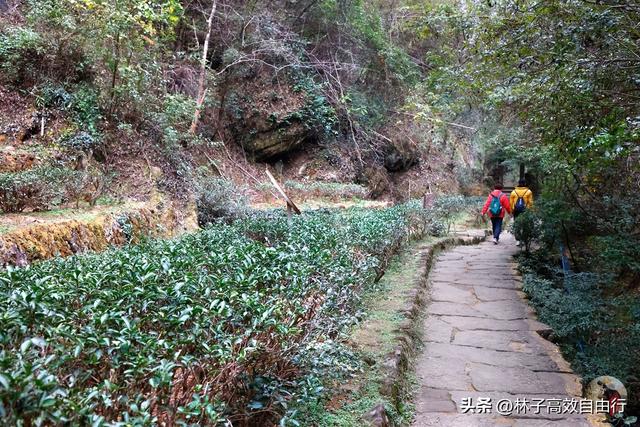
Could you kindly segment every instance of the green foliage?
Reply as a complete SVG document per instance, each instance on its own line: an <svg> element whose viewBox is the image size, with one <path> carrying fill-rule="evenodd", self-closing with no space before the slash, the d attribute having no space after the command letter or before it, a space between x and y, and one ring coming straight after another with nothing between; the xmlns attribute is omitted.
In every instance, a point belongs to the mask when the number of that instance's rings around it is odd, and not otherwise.
<svg viewBox="0 0 640 427"><path fill-rule="evenodd" d="M154 121L161 130L161 140L165 148L172 150L176 149L177 144L188 139L193 140L193 136L187 133L195 110L195 100L184 95L177 94L167 95L163 98L162 107L157 111L148 114Z"/></svg>
<svg viewBox="0 0 640 427"><path fill-rule="evenodd" d="M640 343L640 301L636 295L622 289L611 280L611 275L584 273L565 275L555 265L554 258L542 251L537 251L528 257L521 256L519 260L524 276L524 289L529 296L541 320L550 325L554 332L552 338L559 344L577 372L583 376L585 383L600 375L610 375L619 379L631 389L629 406L637 408L639 403L634 387L638 378L640 365L637 349Z"/></svg>
<svg viewBox="0 0 640 427"><path fill-rule="evenodd" d="M26 76L24 75L28 72L27 67L31 66L44 52L44 41L39 33L29 28L12 26L5 29L0 33L0 73L6 81L17 83Z"/></svg>
<svg viewBox="0 0 640 427"><path fill-rule="evenodd" d="M0 173L0 209L4 212L21 212L27 208L35 211L46 210L65 201L64 188L65 182L75 174L72 170L44 165L24 172Z"/></svg>
<svg viewBox="0 0 640 427"><path fill-rule="evenodd" d="M374 128L383 125L387 119L387 102L383 97L383 93L376 93L366 92L356 87L351 87L345 95L340 101L350 116L363 126L367 128Z"/></svg>
<svg viewBox="0 0 640 427"><path fill-rule="evenodd" d="M60 111L68 113L78 127L82 129L84 134L98 135L98 123L102 117L100 113L99 104L98 93L95 88L87 85L77 85L66 88L62 85L50 82L46 82L33 91L36 99L35 103L38 108L43 109L56 109Z"/></svg>
<svg viewBox="0 0 640 427"><path fill-rule="evenodd" d="M82 199L89 201L92 206L104 190L104 185L108 180L101 170L94 168L89 168L83 171L69 169L60 164L45 164L26 171L6 173L0 173L0 211L8 213L21 212L25 210L38 211L49 210L54 207L73 201L77 206Z"/></svg>
<svg viewBox="0 0 640 427"><path fill-rule="evenodd" d="M99 107L99 94L96 88L85 85L81 85L74 88L72 95L71 103L70 107L75 121L79 127L87 132L95 135L98 131L98 126L99 122L102 118Z"/></svg>
<svg viewBox="0 0 640 427"><path fill-rule="evenodd" d="M317 213L293 218L290 224L284 216L260 215L229 225L220 225L176 240L154 241L117 250L44 262L30 267L0 272L0 302L4 308L0 321L1 421L12 425L27 418L36 423L58 423L111 425L123 420L132 424L157 423L161 411L174 422L205 424L244 419L257 425L267 421L265 413L284 413L288 404L306 393L321 393L317 380L342 369L354 369L347 349L335 352L324 344L357 320L354 316L362 293L372 283L378 268L399 244L424 227L411 224L422 215L418 206L406 205L380 211L356 210Z"/></svg>
<svg viewBox="0 0 640 427"><path fill-rule="evenodd" d="M301 92L305 94L305 104L303 108L289 117L283 118L285 122L292 119L296 119L301 121L307 129L313 130L322 140L327 140L337 134L335 128L337 124L336 112L326 98L322 85L316 83L312 77L304 70L295 68L288 73L293 82L293 88L294 92Z"/></svg>
<svg viewBox="0 0 640 427"><path fill-rule="evenodd" d="M27 9L30 24L37 29L46 28L50 50L63 53L70 47L81 53L74 56L76 64L62 63L66 70L60 70L70 76L86 80L92 78L96 89L87 90L80 88L76 96L75 108L82 121L93 123L97 117L93 106L99 104L111 113L124 106L120 102L127 101L127 111L138 111L158 90L151 85L162 83L161 71L157 62L159 50L158 45L171 39L173 31L183 12L180 1L126 0L115 3L101 0L70 1L66 0L47 0L42 2L30 1Z"/></svg>
<svg viewBox="0 0 640 427"><path fill-rule="evenodd" d="M295 191L301 191L306 193L310 193L315 196L321 196L340 199L357 198L366 198L369 190L365 187L357 184L315 181L307 182L293 181L289 180L284 183L286 188Z"/></svg>
<svg viewBox="0 0 640 427"><path fill-rule="evenodd" d="M432 215L444 224L445 228L444 234L450 233L451 227L459 216L468 206L468 202L466 198L462 196L444 196L436 199L432 209Z"/></svg>
<svg viewBox="0 0 640 427"><path fill-rule="evenodd" d="M623 279L636 278L640 276L640 239L635 235L628 234L629 228L619 228L617 231L607 235L593 236L589 239L595 253L599 255L594 259L595 263L593 266L600 271L607 271Z"/></svg>
<svg viewBox="0 0 640 427"><path fill-rule="evenodd" d="M89 151L95 148L99 144L99 140L98 140L93 136L86 132L79 132L68 135L66 135L58 142L64 147L70 148L74 150Z"/></svg>
<svg viewBox="0 0 640 427"><path fill-rule="evenodd" d="M36 101L35 103L38 108L55 108L63 111L70 107L72 97L63 86L46 83L39 88L36 94Z"/></svg>
<svg viewBox="0 0 640 427"><path fill-rule="evenodd" d="M198 212L198 224L203 227L209 224L218 222L219 219L231 220L246 216L248 209L248 202L247 198L240 189L235 186L232 182L222 178L202 177L198 182L196 205Z"/></svg>
<svg viewBox="0 0 640 427"><path fill-rule="evenodd" d="M186 130L190 124L195 110L195 100L189 97L179 94L166 95L163 100L164 104L163 115L164 113L164 120L166 124L180 130Z"/></svg>
<svg viewBox="0 0 640 427"><path fill-rule="evenodd" d="M539 237L541 225L539 219L532 210L528 210L519 215L514 222L513 229L515 238L523 244L527 252L530 252L532 243Z"/></svg>
<svg viewBox="0 0 640 427"><path fill-rule="evenodd" d="M410 84L416 84L419 74L415 65L404 50L390 42L386 29L382 26L382 19L375 6L371 7L366 2L358 0L345 3L332 0L324 2L324 8L334 8L339 16L345 16L349 24L353 29L358 40L366 46L372 48L377 54L377 63L370 64L370 70L385 75L390 75L398 82Z"/></svg>

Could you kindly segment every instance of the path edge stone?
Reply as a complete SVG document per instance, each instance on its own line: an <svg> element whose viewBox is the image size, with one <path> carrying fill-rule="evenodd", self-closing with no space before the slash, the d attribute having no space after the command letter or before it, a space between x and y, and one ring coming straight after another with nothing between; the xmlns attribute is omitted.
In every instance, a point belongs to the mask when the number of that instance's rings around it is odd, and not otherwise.
<svg viewBox="0 0 640 427"><path fill-rule="evenodd" d="M395 408L399 409L410 395L410 386L409 375L413 370L413 364L422 344L422 322L428 300L428 291L429 275L438 254L451 248L457 246L476 245L486 240L488 233L484 230L468 230L426 246L422 251L419 271L405 299L404 308L399 312L405 317L400 326L394 331L394 339L397 343L392 351L386 356L383 364L382 381L380 388L380 394L388 398ZM376 422L370 424L376 426Z"/></svg>

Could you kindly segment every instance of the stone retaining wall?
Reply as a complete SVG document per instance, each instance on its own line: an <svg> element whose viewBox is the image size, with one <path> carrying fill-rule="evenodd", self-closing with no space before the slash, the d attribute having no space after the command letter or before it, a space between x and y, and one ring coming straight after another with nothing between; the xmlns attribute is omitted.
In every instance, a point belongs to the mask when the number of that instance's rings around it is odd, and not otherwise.
<svg viewBox="0 0 640 427"><path fill-rule="evenodd" d="M0 235L0 266L25 266L35 261L49 259L59 256L64 257L90 251L102 251L111 246L137 242L144 237L171 237L198 228L194 209L187 209L174 203L161 201L155 205L121 213L101 215L90 221L73 220L28 226Z"/></svg>

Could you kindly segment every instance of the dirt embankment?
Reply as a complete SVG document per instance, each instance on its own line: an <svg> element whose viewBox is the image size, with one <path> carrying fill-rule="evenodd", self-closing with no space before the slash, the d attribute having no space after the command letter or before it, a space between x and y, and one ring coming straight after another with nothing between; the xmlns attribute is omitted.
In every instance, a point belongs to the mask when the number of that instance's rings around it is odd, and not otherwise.
<svg viewBox="0 0 640 427"><path fill-rule="evenodd" d="M12 230L0 235L0 266L24 266L36 261L48 259L59 256L63 257L91 251L102 251L111 246L138 242L145 237L172 237L197 228L195 208L172 202L161 201L154 204L146 204L119 211L96 214L93 218L80 217L66 220L60 219L20 226Z"/></svg>

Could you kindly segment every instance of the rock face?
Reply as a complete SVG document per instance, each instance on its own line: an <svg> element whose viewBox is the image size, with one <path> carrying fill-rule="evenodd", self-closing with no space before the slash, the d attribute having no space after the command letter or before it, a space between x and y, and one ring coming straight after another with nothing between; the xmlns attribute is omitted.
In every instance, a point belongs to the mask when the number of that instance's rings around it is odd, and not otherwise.
<svg viewBox="0 0 640 427"><path fill-rule="evenodd" d="M305 92L295 91L290 79L283 75L273 76L269 70L249 69L243 73L234 75L228 83L222 106L227 129L239 145L258 162L276 158L301 146L304 142L317 139L315 132L307 122L306 100Z"/></svg>
<svg viewBox="0 0 640 427"><path fill-rule="evenodd" d="M368 425L372 427L392 427L392 423L389 417L385 408L383 404L379 404L374 407L363 417L363 421Z"/></svg>
<svg viewBox="0 0 640 427"><path fill-rule="evenodd" d="M0 235L0 268L8 266L25 266L35 261L45 260L58 256L64 257L91 251L96 252L102 251L111 246L118 246L138 241L145 236L158 237L172 237L197 228L194 215L186 211L186 217L184 207L168 203L161 203L126 212L101 215L89 221L71 220L26 226Z"/></svg>
<svg viewBox="0 0 640 427"><path fill-rule="evenodd" d="M406 171L414 165L418 163L418 159L419 155L413 147L408 143L402 143L396 142L388 147L386 157L385 155L384 164L385 168L390 172L399 172Z"/></svg>
<svg viewBox="0 0 640 427"><path fill-rule="evenodd" d="M367 185L370 190L370 197L375 199L381 196L389 189L390 185L387 175L384 168L372 166L365 169L363 175L363 177Z"/></svg>

